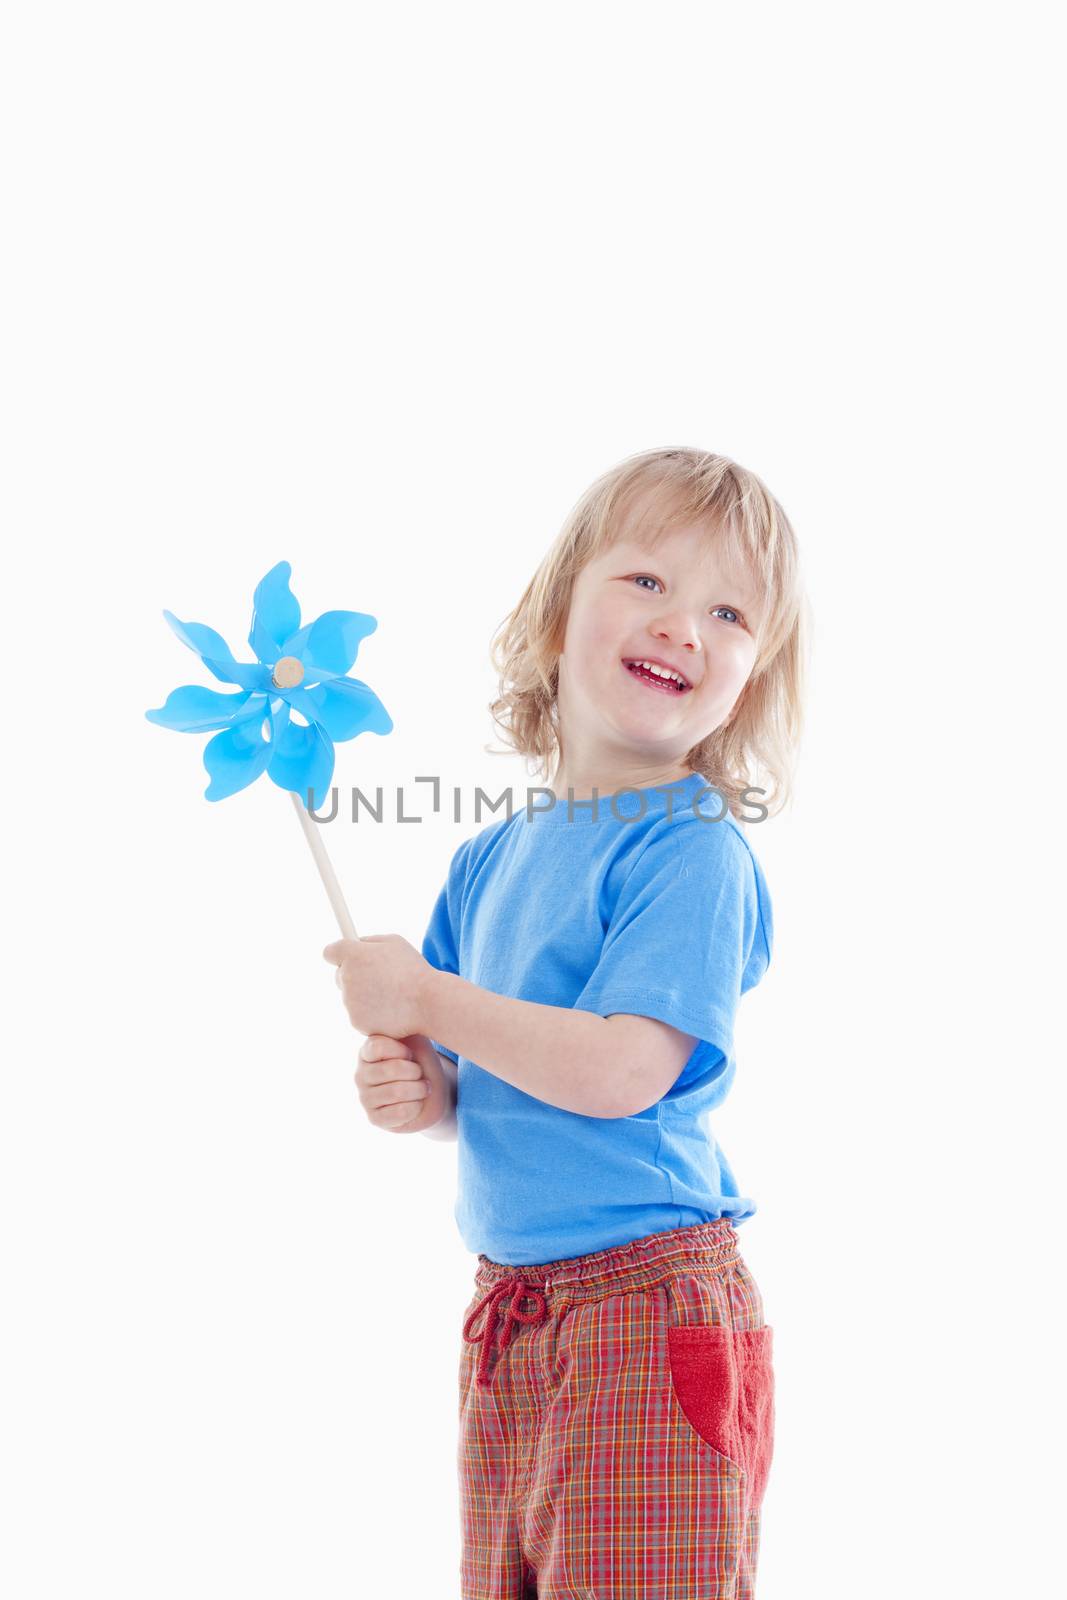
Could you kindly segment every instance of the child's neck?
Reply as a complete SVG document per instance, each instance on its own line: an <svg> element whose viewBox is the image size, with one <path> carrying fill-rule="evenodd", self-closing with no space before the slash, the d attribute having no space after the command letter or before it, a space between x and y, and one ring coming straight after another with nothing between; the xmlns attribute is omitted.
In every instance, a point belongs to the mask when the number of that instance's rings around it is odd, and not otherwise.
<svg viewBox="0 0 1067 1600"><path fill-rule="evenodd" d="M573 788L574 801L591 800L594 788L598 797L605 797L627 789L653 788L679 782L691 775L691 770L684 760L679 762L645 766L628 764L616 767L592 763L572 762L569 770L561 767L553 777L551 787L557 801L565 802L569 799L568 788Z"/></svg>

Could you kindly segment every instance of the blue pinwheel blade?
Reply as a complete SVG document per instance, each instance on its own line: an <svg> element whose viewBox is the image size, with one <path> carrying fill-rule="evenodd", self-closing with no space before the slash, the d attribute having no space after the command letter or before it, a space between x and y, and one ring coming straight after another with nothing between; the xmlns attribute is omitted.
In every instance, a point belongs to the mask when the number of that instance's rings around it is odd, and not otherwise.
<svg viewBox="0 0 1067 1600"><path fill-rule="evenodd" d="M290 722L279 738L267 769L268 777L280 787L296 793L306 808L308 790L312 790L312 806L317 811L322 807L333 773L335 756L332 742L323 729L314 725L304 726Z"/></svg>
<svg viewBox="0 0 1067 1600"><path fill-rule="evenodd" d="M203 752L204 765L211 779L204 798L214 801L226 798L250 785L266 768L275 750L279 730L288 725L289 707L282 708L282 715L268 714L265 697L259 715L249 715L215 735L206 745Z"/></svg>
<svg viewBox="0 0 1067 1600"><path fill-rule="evenodd" d="M302 690L289 691L290 704L310 721L316 722L336 743L348 740L363 732L386 734L392 731L393 723L382 702L366 684L354 679L339 678Z"/></svg>
<svg viewBox="0 0 1067 1600"><path fill-rule="evenodd" d="M146 711L146 718L153 723L176 731L201 732L226 727L240 715L252 697L252 691L224 693L196 685L187 685L171 691L163 707ZM255 715L254 705L251 710L244 710L244 715Z"/></svg>
<svg viewBox="0 0 1067 1600"><path fill-rule="evenodd" d="M296 656L306 667L318 669L333 676L346 674L355 662L361 640L377 630L377 621L372 615L351 611L335 610L324 613L314 621L285 639L282 653Z"/></svg>
<svg viewBox="0 0 1067 1600"><path fill-rule="evenodd" d="M284 642L300 627L300 607L289 586L291 568L289 562L281 561L270 570L255 588L253 603L253 618L248 642L261 662L273 665L282 655L295 653L283 648Z"/></svg>
<svg viewBox="0 0 1067 1600"><path fill-rule="evenodd" d="M221 635L205 625L193 622L184 623L165 609L163 614L173 632L189 648L199 655L213 675L222 681L234 683L247 690L267 689L270 678L269 668L260 664L237 663Z"/></svg>

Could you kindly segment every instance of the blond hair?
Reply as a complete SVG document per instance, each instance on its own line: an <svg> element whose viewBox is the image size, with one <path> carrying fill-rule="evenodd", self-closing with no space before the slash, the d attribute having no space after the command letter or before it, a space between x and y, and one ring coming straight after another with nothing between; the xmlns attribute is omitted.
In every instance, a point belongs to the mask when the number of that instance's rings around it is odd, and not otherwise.
<svg viewBox="0 0 1067 1600"><path fill-rule="evenodd" d="M802 583L797 541L783 509L756 475L726 457L693 448L663 448L630 456L598 478L577 501L520 599L493 636L490 659L500 678L499 694L488 707L509 748L491 754L519 753L535 762L534 771L547 780L564 755L557 711L558 670L574 583L582 569L623 535L652 546L675 528L700 521L730 563L757 576L765 599L753 667L731 718L687 752L688 766L718 789L735 818L743 806L763 805L770 816L779 813L792 798L795 761L802 729L810 618ZM757 800L744 800L745 790L758 790Z"/></svg>

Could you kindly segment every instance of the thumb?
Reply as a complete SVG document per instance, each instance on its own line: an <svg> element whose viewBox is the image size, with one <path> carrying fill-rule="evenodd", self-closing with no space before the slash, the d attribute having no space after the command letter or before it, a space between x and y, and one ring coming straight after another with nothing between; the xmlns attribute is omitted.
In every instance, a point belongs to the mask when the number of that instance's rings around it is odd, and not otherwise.
<svg viewBox="0 0 1067 1600"><path fill-rule="evenodd" d="M333 942L324 948L322 954L325 960L339 966L347 952L358 940L341 939Z"/></svg>
<svg viewBox="0 0 1067 1600"><path fill-rule="evenodd" d="M429 1037L423 1034L414 1034L405 1038L402 1042L406 1044L410 1050L413 1057L420 1067L424 1069L435 1069L440 1070L440 1063L437 1052Z"/></svg>

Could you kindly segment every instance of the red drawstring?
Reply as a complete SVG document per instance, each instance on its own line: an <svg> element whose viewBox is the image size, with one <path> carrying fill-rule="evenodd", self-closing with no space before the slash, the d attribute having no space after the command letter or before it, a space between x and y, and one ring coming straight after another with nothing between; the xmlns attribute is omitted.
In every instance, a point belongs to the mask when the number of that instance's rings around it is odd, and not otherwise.
<svg viewBox="0 0 1067 1600"><path fill-rule="evenodd" d="M478 1381L484 1384L491 1383L488 1367L494 1331L502 1300L510 1293L511 1301L507 1308L500 1340L500 1351L507 1345L513 1326L518 1323L531 1324L543 1321L548 1312L545 1297L518 1275L503 1280L484 1296L472 1310L464 1324L463 1335L466 1342L483 1342L477 1372ZM482 1333L471 1335L470 1330L479 1313L488 1308L485 1326ZM528 1296L537 1302L537 1310L528 1314L519 1309L522 1300Z"/></svg>

